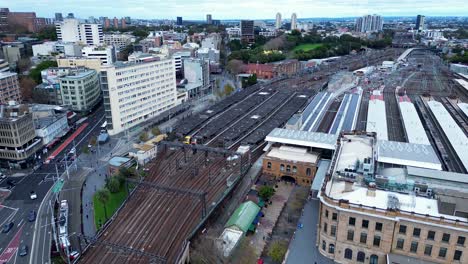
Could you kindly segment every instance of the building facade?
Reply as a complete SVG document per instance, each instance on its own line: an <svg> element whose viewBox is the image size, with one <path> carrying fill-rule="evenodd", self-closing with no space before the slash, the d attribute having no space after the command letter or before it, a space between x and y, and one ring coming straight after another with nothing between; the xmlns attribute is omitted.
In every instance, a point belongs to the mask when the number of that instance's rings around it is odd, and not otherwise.
<svg viewBox="0 0 468 264"><path fill-rule="evenodd" d="M94 70L82 68L70 70L68 74L59 77L61 96L62 96L63 104L71 107L73 111L77 111L81 112L86 111L90 111L99 101L101 97L101 92L99 80L99 74Z"/></svg>
<svg viewBox="0 0 468 264"><path fill-rule="evenodd" d="M101 82L104 98L105 115L108 127L108 131L110 135L115 135L150 119L175 106L177 93L176 85L174 61L170 58L165 60L158 60L136 63L138 62L117 63L113 66L103 67L101 74Z"/></svg>
<svg viewBox="0 0 468 264"><path fill-rule="evenodd" d="M115 47L113 46L87 46L82 48L82 55L84 58L91 59L98 59L100 60L102 65L110 65L116 61L116 56Z"/></svg>
<svg viewBox="0 0 468 264"><path fill-rule="evenodd" d="M75 43L71 42L65 43L67 42L45 42L41 44L32 45L33 56L37 57L44 56L49 56L54 54L54 53L58 54L62 54L66 56L81 56L81 51L82 47L79 45Z"/></svg>
<svg viewBox="0 0 468 264"><path fill-rule="evenodd" d="M278 12L276 15L275 25L275 29L280 29L282 25L282 22L281 13Z"/></svg>
<svg viewBox="0 0 468 264"><path fill-rule="evenodd" d="M98 24L90 23L82 23L77 19L72 18L68 18L60 21L55 24L56 28L57 37L58 41L69 42L79 42L83 44L90 45L99 45L103 43L103 36L102 25Z"/></svg>
<svg viewBox="0 0 468 264"><path fill-rule="evenodd" d="M357 18L355 28L356 32L368 33L369 32L375 32L382 31L383 27L383 18L379 15L374 15L368 15L361 17Z"/></svg>
<svg viewBox="0 0 468 264"><path fill-rule="evenodd" d="M255 39L254 30L254 21L252 20L241 20L240 24L241 34L241 41L249 43L254 43Z"/></svg>
<svg viewBox="0 0 468 264"><path fill-rule="evenodd" d="M416 30L420 31L424 30L425 26L425 16L423 15L417 15L416 22Z"/></svg>
<svg viewBox="0 0 468 264"><path fill-rule="evenodd" d="M19 105L13 102L0 108L0 167L7 168L25 168L33 164L31 161L34 160L34 156L41 146L41 139L36 138L32 115L26 105Z"/></svg>
<svg viewBox="0 0 468 264"><path fill-rule="evenodd" d="M194 98L204 96L210 94L210 75L209 62L205 60L201 59L189 59L183 59L184 69L184 77L188 82L185 86L189 98Z"/></svg>
<svg viewBox="0 0 468 264"><path fill-rule="evenodd" d="M60 68L67 67L72 68L83 67L95 70L98 72L100 72L102 65L101 59L95 58L71 57L67 57L65 58L58 58L57 61L58 67L62 67Z"/></svg>
<svg viewBox="0 0 468 264"><path fill-rule="evenodd" d="M297 17L296 13L293 13L291 17L291 30L297 30Z"/></svg>
<svg viewBox="0 0 468 264"><path fill-rule="evenodd" d="M135 37L131 35L127 34L105 34L103 40L106 45L113 46L115 47L117 51L121 51L122 50L135 41Z"/></svg>
<svg viewBox="0 0 468 264"><path fill-rule="evenodd" d="M17 73L7 72L0 72L0 104L6 104L10 101L21 101L21 97L20 90Z"/></svg>

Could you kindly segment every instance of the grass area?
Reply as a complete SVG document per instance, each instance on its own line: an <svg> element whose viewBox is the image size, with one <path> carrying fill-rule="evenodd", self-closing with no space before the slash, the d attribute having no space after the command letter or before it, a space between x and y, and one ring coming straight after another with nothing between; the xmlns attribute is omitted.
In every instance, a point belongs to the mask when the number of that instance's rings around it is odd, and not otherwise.
<svg viewBox="0 0 468 264"><path fill-rule="evenodd" d="M120 191L115 193L111 193L109 200L105 206L98 200L96 194L93 198L94 214L94 220L97 231L99 228L99 222L102 226L106 221L106 214L109 219L120 206L127 197L127 192L125 186L121 186ZM103 210L106 209L106 212Z"/></svg>
<svg viewBox="0 0 468 264"><path fill-rule="evenodd" d="M293 50L293 52L301 50L305 52L316 49L324 45L320 43L316 43L314 44L303 44L296 46Z"/></svg>

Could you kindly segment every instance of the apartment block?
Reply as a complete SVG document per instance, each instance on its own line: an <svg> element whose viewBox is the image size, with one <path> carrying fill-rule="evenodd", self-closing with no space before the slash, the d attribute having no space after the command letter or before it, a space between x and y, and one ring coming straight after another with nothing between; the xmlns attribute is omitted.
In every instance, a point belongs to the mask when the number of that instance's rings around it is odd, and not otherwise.
<svg viewBox="0 0 468 264"><path fill-rule="evenodd" d="M21 97L20 90L17 73L9 72L0 72L0 104L6 104L10 101L21 101Z"/></svg>
<svg viewBox="0 0 468 264"><path fill-rule="evenodd" d="M101 92L99 80L99 74L94 70L81 68L71 70L65 75L59 77L61 95L64 105L70 106L72 110L81 112L86 111L90 111L99 101L101 97Z"/></svg>
<svg viewBox="0 0 468 264"><path fill-rule="evenodd" d="M82 23L77 19L72 18L68 18L60 21L55 24L56 28L57 37L58 41L69 42L79 42L83 44L90 45L99 45L103 43L103 36L102 25L98 24L90 23Z"/></svg>
<svg viewBox="0 0 468 264"><path fill-rule="evenodd" d="M82 55L84 58L93 59L98 59L100 60L102 65L109 65L115 62L116 60L115 46L87 46L82 48Z"/></svg>
<svg viewBox="0 0 468 264"><path fill-rule="evenodd" d="M135 37L129 34L105 34L103 40L103 41L106 45L113 46L115 47L117 51L120 51L125 48L132 43L135 42ZM122 20L123 23L126 20Z"/></svg>

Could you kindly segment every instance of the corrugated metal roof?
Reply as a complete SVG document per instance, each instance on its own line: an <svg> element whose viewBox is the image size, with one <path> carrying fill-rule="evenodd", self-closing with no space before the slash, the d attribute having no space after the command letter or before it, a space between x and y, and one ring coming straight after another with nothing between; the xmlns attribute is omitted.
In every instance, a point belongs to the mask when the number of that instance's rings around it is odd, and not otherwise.
<svg viewBox="0 0 468 264"><path fill-rule="evenodd" d="M407 101L402 101L399 103L400 111L402 117L405 129L409 143L420 144L431 145L429 140L419 117L417 113L416 109L412 103Z"/></svg>
<svg viewBox="0 0 468 264"><path fill-rule="evenodd" d="M311 132L298 130L276 128L270 132L266 138L266 142L271 142L303 146L334 150L338 138L338 134L331 134L315 132Z"/></svg>
<svg viewBox="0 0 468 264"><path fill-rule="evenodd" d="M377 139L388 140L388 134L386 117L386 113L385 102L379 99L369 100L368 111L366 130L368 132L377 132Z"/></svg>
<svg viewBox="0 0 468 264"><path fill-rule="evenodd" d="M461 110L465 115L467 118L468 116L468 103L459 103L458 105Z"/></svg>
<svg viewBox="0 0 468 264"><path fill-rule="evenodd" d="M466 169L468 170L468 139L462 130L455 121L450 114L442 104L442 103L435 101L428 101L427 103L429 107L434 115L451 144L456 153Z"/></svg>
<svg viewBox="0 0 468 264"><path fill-rule="evenodd" d="M436 154L431 145L418 144L406 143L393 141L381 140L377 140L377 161L381 162L386 163L410 166L432 169L437 170L442 170L441 164Z"/></svg>
<svg viewBox="0 0 468 264"><path fill-rule="evenodd" d="M412 166L408 166L407 168L407 172L408 176L412 176L425 178L429 178L438 180L455 182L468 184L468 174L464 174L460 173L445 171L441 171L429 169L413 167Z"/></svg>
<svg viewBox="0 0 468 264"><path fill-rule="evenodd" d="M235 211L229 219L225 226L225 228L234 227L232 226L237 227L237 228L245 233L249 230L249 227L255 219L258 214L260 211L260 207L253 202L252 201L248 201L243 203L235 210Z"/></svg>

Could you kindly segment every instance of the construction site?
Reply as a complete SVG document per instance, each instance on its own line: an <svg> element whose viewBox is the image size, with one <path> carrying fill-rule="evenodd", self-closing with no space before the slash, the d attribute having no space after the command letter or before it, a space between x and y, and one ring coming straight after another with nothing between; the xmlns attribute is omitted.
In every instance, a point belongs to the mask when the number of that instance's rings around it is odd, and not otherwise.
<svg viewBox="0 0 468 264"><path fill-rule="evenodd" d="M454 81L455 77L435 54L422 50L385 49L362 54L345 56L311 70L305 70L291 78L281 77L249 87L226 98L204 111L186 118L176 125L175 132L180 141L159 143L157 157L146 165L147 176L131 183L136 185L125 204L106 224L94 238L87 238L90 243L81 258L82 263L185 263L189 261L190 241L212 222L211 216L222 214L223 205L231 202L232 193L243 193L250 188L249 184L240 184L250 167L264 152L266 136L275 128L291 127L298 130L336 135L343 131L364 130L377 133L378 139L419 144L423 139L414 140L415 126L406 122L415 122L427 132L427 140L434 148L444 170L467 173L467 143L460 143L460 131L466 140L468 118L458 104L468 102L468 89ZM398 64L395 70L382 70L377 68L361 76L356 75L355 71L373 65L379 65L391 59ZM446 113L453 118L453 124L443 120ZM441 102L445 109L438 109L431 101ZM455 124L460 130L453 133L447 132ZM401 107L402 102L410 104L408 112ZM341 71L349 72L336 77L335 73ZM182 144L184 138L189 140L188 144ZM240 146L244 146L244 151L238 151Z"/></svg>

